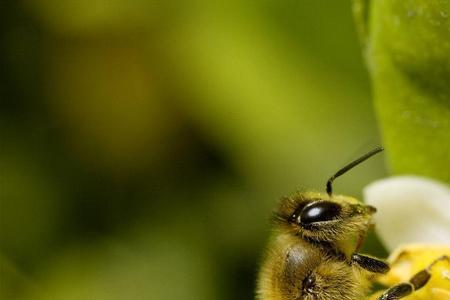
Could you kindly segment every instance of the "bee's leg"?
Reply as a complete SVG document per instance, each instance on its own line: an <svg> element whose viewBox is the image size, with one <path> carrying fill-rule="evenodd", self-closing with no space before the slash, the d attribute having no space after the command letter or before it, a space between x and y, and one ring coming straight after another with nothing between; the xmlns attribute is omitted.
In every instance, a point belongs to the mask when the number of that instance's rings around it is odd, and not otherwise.
<svg viewBox="0 0 450 300"><path fill-rule="evenodd" d="M440 257L435 260L426 268L422 270L417 273L406 283L401 283L392 287L385 292L380 296L379 300L389 300L400 299L423 287L427 283L431 277L431 270L434 265L438 262L444 260L449 260L448 256L445 255Z"/></svg>
<svg viewBox="0 0 450 300"><path fill-rule="evenodd" d="M354 253L351 257L351 262L356 264L362 268L368 271L375 273L379 273L383 274L387 273L390 269L389 265L385 262L377 258L372 257L356 253Z"/></svg>

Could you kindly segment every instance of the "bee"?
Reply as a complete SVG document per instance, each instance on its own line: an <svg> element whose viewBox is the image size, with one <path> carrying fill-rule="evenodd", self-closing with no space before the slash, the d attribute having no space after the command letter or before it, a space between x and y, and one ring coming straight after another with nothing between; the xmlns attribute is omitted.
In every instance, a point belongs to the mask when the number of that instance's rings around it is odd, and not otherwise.
<svg viewBox="0 0 450 300"><path fill-rule="evenodd" d="M386 274L391 269L387 261L372 256L359 253L367 233L373 227L372 216L377 211L375 207L363 203L352 197L333 194L332 184L335 179L374 155L381 152L384 148L378 147L345 166L333 175L326 183L326 193L314 192L299 193L281 199L273 218L274 234L269 243L268 249L259 274L257 296L259 300L355 300L368 299L371 283L378 274ZM397 283L376 298L382 300L401 299L422 288L431 279L431 270L440 260L448 260L448 256L441 256L404 282Z"/></svg>

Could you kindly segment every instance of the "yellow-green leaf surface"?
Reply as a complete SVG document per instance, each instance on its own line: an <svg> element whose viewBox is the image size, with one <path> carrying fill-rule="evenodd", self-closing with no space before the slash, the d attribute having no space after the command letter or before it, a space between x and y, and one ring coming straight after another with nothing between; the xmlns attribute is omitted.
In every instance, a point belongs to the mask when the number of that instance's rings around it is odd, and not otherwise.
<svg viewBox="0 0 450 300"><path fill-rule="evenodd" d="M374 1L360 0L354 2L354 11L359 31L365 48L364 52L371 75L376 108L384 142L387 149L391 168L394 174L416 174L450 182L450 173L448 169L450 162L450 0L380 0Z"/></svg>

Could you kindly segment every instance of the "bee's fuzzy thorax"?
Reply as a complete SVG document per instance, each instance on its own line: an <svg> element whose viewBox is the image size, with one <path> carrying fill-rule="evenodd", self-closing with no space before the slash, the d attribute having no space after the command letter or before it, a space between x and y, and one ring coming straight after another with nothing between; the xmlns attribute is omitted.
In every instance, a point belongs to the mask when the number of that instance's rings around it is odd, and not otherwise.
<svg viewBox="0 0 450 300"><path fill-rule="evenodd" d="M306 241L300 240L288 234L279 234L272 241L268 248L264 262L261 267L258 282L257 298L261 300L293 300L298 299L311 300L315 299L326 300L336 299L349 300L360 300L367 291L368 285L364 273L357 270L345 261L328 254L327 252L319 249ZM317 299L307 295L303 298L299 298L302 294L302 282L306 276L314 276L315 283L314 290L317 294Z"/></svg>
<svg viewBox="0 0 450 300"><path fill-rule="evenodd" d="M318 192L299 192L291 196L282 198L273 216L274 235L270 243L259 275L258 288L258 298L262 300L330 300L334 299L351 300L361 299L368 289L367 272L358 269L350 261L350 257L356 246L354 237L367 231L371 213L365 208L363 204L354 198L338 195L331 196ZM328 219L315 221L317 210L331 208L337 208L331 213L326 212ZM313 288L305 288L303 283L306 279ZM314 222L304 223L305 215L308 220Z"/></svg>

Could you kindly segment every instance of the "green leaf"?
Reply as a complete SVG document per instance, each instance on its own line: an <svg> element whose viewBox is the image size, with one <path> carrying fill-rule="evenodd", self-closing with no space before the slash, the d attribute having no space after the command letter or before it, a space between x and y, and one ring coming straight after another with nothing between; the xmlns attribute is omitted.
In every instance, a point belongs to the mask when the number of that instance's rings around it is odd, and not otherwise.
<svg viewBox="0 0 450 300"><path fill-rule="evenodd" d="M368 67L371 75L376 109L384 143L386 147L391 168L394 174L416 174L450 182L450 5L450 1L410 0L388 0L366 1L354 1L354 10L356 22L364 42L363 45Z"/></svg>

